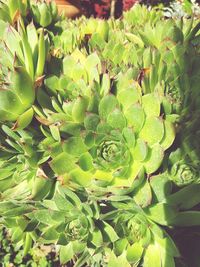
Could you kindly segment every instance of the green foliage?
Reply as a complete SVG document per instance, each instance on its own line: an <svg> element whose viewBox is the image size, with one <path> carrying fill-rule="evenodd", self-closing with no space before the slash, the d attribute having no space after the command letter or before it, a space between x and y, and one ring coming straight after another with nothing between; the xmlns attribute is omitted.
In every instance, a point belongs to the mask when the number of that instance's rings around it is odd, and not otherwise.
<svg viewBox="0 0 200 267"><path fill-rule="evenodd" d="M4 229L6 228L1 227L0 232L1 242L0 263L1 265L6 267L11 265L12 264L15 266L20 266L24 267L26 266L30 266L37 267L35 266L44 267L52 266L55 264L59 264L58 258L55 253L53 247L42 246L40 247L35 247L29 251L29 254L24 257L24 252L22 247L16 246L15 245L10 238L10 237L9 233Z"/></svg>
<svg viewBox="0 0 200 267"><path fill-rule="evenodd" d="M199 146L199 79L200 75L199 62L199 33L200 25L196 19L165 19L161 10L151 9L138 5L124 15L123 19L103 21L96 19L81 18L73 21L57 17L57 11L54 4L49 5L41 1L36 5L30 2L18 1L14 8L12 0L6 3L1 2L0 22L0 152L0 224L5 226L12 242L20 252L6 250L5 262L30 266L54 266L56 259L52 261L37 249L54 245L59 256L61 264L71 264L76 267L89 266L117 266L174 267L177 260L182 256L168 232L176 231L177 227L186 227L200 225L199 198L200 151ZM1 16L5 10L10 16ZM9 258L11 253L15 255L14 260Z"/></svg>

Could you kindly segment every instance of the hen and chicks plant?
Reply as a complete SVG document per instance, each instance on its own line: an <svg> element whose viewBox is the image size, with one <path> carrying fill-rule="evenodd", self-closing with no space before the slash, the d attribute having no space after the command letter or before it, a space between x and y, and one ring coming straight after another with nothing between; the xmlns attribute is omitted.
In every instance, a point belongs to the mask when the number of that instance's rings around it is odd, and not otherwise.
<svg viewBox="0 0 200 267"><path fill-rule="evenodd" d="M55 244L59 251L61 263L71 262L76 266L142 266L175 266L175 260L181 256L167 231L175 226L199 225L199 210L190 210L199 203L199 150L190 132L198 134L198 68L193 68L197 63L199 48L198 38L199 24L190 20L184 24L180 21L164 20L162 14L138 5L124 15L123 20L111 20L105 21L81 18L75 21L64 21L57 16L54 4L47 5L41 1L36 5L28 1L25 15L17 6L15 19L1 16L0 45L1 49L0 96L0 164L1 168L0 181L0 223L8 228L13 240L20 246L24 246L25 255L34 244ZM2 2L3 10L12 8L11 3ZM189 114L197 110L196 120ZM18 4L26 3L18 0Z"/></svg>

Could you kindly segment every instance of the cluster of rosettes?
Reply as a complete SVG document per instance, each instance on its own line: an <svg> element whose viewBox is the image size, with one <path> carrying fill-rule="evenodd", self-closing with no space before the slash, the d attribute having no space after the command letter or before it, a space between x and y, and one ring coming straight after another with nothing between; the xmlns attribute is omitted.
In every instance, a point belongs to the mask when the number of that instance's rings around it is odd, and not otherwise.
<svg viewBox="0 0 200 267"><path fill-rule="evenodd" d="M119 76L118 81L116 81L115 90L111 90L110 85L111 83L107 76L107 87L99 81L100 85L94 89L94 84L87 80L87 72L82 69L84 75L82 81L83 85L89 83L84 90L79 90L79 96L70 95L70 92L65 91L65 93L58 91L64 96L68 96L67 100L61 101L60 107L56 106L56 112L49 112L49 117L45 120L52 119L49 123L52 133L55 133L52 127L56 127L60 134L58 141L61 140L59 152L54 153L55 149L51 149L51 160L49 164L58 177L64 176L65 180L74 181L81 185L87 186L93 181L102 181L102 185L131 186L134 180L141 170L150 175L158 170L162 162L164 155L164 151L172 145L175 137L174 125L168 120L167 120L161 110L163 98L163 95L157 91L143 95L140 86L131 79L127 82L123 83L123 76ZM95 77L99 78L97 69L89 67L90 75L95 73ZM50 87L49 80L46 84Z"/></svg>

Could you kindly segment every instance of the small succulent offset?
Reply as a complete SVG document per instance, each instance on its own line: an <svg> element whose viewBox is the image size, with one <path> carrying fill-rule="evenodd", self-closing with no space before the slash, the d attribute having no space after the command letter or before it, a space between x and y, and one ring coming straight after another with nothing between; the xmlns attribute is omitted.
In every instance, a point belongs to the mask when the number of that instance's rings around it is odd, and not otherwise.
<svg viewBox="0 0 200 267"><path fill-rule="evenodd" d="M200 176L199 167L196 163L190 160L188 156L184 156L180 149L177 149L175 152L171 153L171 154L169 158L169 167L168 165L169 175L170 179L171 179L179 186L184 186L193 182L198 182Z"/></svg>
<svg viewBox="0 0 200 267"><path fill-rule="evenodd" d="M189 121L190 117L182 121L182 128L180 125L179 140L180 144L178 148L174 151L170 153L167 163L167 170L170 178L179 186L184 186L191 183L198 183L200 175L199 151L197 141L199 134L198 126L198 122L197 118L194 118ZM196 110L196 115L200 113ZM192 137L196 135L197 139Z"/></svg>

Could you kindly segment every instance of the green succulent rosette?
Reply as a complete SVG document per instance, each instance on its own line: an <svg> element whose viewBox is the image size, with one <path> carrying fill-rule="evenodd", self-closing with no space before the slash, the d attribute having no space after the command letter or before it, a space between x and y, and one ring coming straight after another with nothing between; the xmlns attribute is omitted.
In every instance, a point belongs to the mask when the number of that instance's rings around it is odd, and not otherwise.
<svg viewBox="0 0 200 267"><path fill-rule="evenodd" d="M84 186L88 185L93 181L101 181L105 185L126 186L130 187L140 171L144 169L145 173L149 175L157 171L161 164L164 156L164 151L172 145L175 137L175 131L174 126L161 110L162 108L164 96L161 90L156 90L151 93L143 95L140 86L131 78L120 74L111 89L112 82L107 74L100 78L101 68L99 64L98 57L93 54L84 60L86 61L81 71L84 75L77 85L78 90L71 90L70 85L76 79L68 76L68 82L65 89L58 87L63 79L63 75L59 78L55 76L49 77L45 83L49 94L55 93L57 89L60 95L57 99L54 95L51 102L45 92L38 95L38 102L47 106L42 110L34 108L38 115L37 118L44 126L46 130L48 125L52 138L57 141L57 151L49 145L51 137L46 133L47 139L43 141L44 146L43 149L49 149L52 159L49 163L52 169L58 177L64 176L66 180L72 181ZM87 79L89 74L95 80ZM49 101L44 102L45 98ZM66 73L65 80L67 79Z"/></svg>
<svg viewBox="0 0 200 267"><path fill-rule="evenodd" d="M183 161L181 163L181 161L177 163L172 167L172 168L170 172L172 179L177 185L182 186L189 184L195 181L199 178L199 174L197 170L192 164L188 164Z"/></svg>
<svg viewBox="0 0 200 267"><path fill-rule="evenodd" d="M24 128L28 124L29 124L32 119L33 115L33 110L31 107L34 101L35 97L35 93L33 83L29 75L24 67L15 67L14 72L10 74L10 79L4 79L1 84L0 95L0 122L11 121L17 121L14 127L18 128L19 127Z"/></svg>
<svg viewBox="0 0 200 267"><path fill-rule="evenodd" d="M42 199L49 195L51 191L54 187L54 180L50 173L45 173L43 169L43 153L40 152L37 146L38 144L39 135L35 129L31 129L31 133L24 130L19 130L14 132L12 129L5 125L3 125L0 134L1 139L0 144L0 166L1 170L0 179L0 185L1 201L3 202L8 200L11 198L14 200L31 199L37 201Z"/></svg>
<svg viewBox="0 0 200 267"><path fill-rule="evenodd" d="M27 0L22 1L8 0L9 1L2 0L0 4L0 19L11 24L17 23L16 22L20 15L24 17L27 15L28 8L28 4L29 4Z"/></svg>
<svg viewBox="0 0 200 267"><path fill-rule="evenodd" d="M117 232L123 232L123 234L126 238L129 244L139 243L144 247L149 245L152 240L151 233L150 229L147 226L149 222L148 222L147 218L143 215L138 213L139 214L126 214L125 216L121 215L121 218L118 218L118 221L116 225ZM122 223L123 220L123 225Z"/></svg>
<svg viewBox="0 0 200 267"><path fill-rule="evenodd" d="M95 229L92 217L92 211L90 207L87 208L87 205L81 202L77 194L68 189L60 187L59 188L58 183L52 193L52 198L45 200L43 204L39 202L36 210L31 214L29 214L27 222L27 227L34 220L38 221L41 224L37 227L41 234L38 242L50 243L55 242L60 245L65 245L69 243L69 242L78 241L85 244L89 238L90 233L91 229Z"/></svg>
<svg viewBox="0 0 200 267"><path fill-rule="evenodd" d="M174 257L181 257L174 243L168 235L158 224L163 225L169 225L165 218L165 213L167 213L169 219L174 217L177 213L174 208L162 203L151 205L145 209L143 209L135 204L133 200L127 198L126 200L113 202L111 204L115 207L116 211L111 211L107 214L103 215L104 220L105 219L111 220L115 230L119 237L119 239L115 241L113 249L108 258L108 267L113 262L121 261L128 266L138 266L142 263L145 267L158 265L159 266L168 266L168 264L175 266Z"/></svg>
<svg viewBox="0 0 200 267"><path fill-rule="evenodd" d="M40 29L37 33L37 29L32 22L25 27L23 20L20 19L16 29L1 20L0 22L2 29L0 36L1 57L0 61L1 65L0 84L0 122L2 123L15 122L12 129L23 129L31 123L34 114L32 106L35 101L35 91L40 85L42 83L44 68L49 46L48 37L44 35L44 30Z"/></svg>
<svg viewBox="0 0 200 267"><path fill-rule="evenodd" d="M67 239L70 241L80 240L81 241L87 240L88 234L88 230L86 230L90 227L88 219L83 215L77 214L77 218L70 220L67 223L65 231L66 231Z"/></svg>
<svg viewBox="0 0 200 267"><path fill-rule="evenodd" d="M32 3L30 6L31 15L32 15L34 21L42 27L46 27L50 26L53 22L56 22L58 15L58 11L56 3L53 1L49 2L51 3L46 3L45 1L41 0L42 1L37 1L37 3L34 2L36 1L32 1Z"/></svg>
<svg viewBox="0 0 200 267"><path fill-rule="evenodd" d="M182 146L181 148L179 148L175 151L170 154L168 162L168 171L169 177L173 182L179 186L185 186L189 184L194 182L198 182L200 173L199 164L196 154L191 151L191 155L194 154L192 158L187 154L183 148Z"/></svg>
<svg viewBox="0 0 200 267"><path fill-rule="evenodd" d="M47 244L56 243L57 247L59 250L61 263L66 263L71 260L79 262L78 257L83 255L84 259L83 258L84 263L91 260L91 252L97 259L93 259L98 261L98 256L96 254L101 256L105 248L111 243L116 241L118 237L115 231L111 225L105 221L100 220L100 208L95 201L91 201L89 196L86 191L76 192L76 193L69 189L61 186L57 183L53 195L52 199L47 199L42 202L38 202L36 206L32 210L32 212L28 213L23 220L22 230L26 233L30 233L32 237L40 243ZM28 208L32 208L30 204Z"/></svg>

